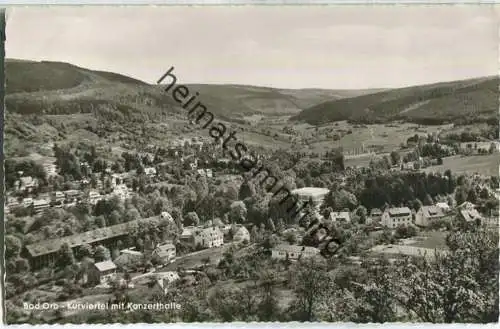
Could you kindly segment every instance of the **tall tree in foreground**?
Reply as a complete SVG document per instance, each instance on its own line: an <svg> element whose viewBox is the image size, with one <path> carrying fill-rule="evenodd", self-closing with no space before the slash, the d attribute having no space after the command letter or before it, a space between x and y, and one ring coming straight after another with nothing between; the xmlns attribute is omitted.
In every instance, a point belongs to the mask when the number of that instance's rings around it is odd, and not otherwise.
<svg viewBox="0 0 500 329"><path fill-rule="evenodd" d="M459 232L451 234L447 240L450 252L438 254L435 259L424 258L418 259L407 259L404 264L399 264L393 281L396 287L395 295L398 300L407 310L411 314L426 322L439 323L469 322L476 323L486 323L498 321L499 312L498 285L499 256L498 251L498 232L483 230L475 232Z"/></svg>

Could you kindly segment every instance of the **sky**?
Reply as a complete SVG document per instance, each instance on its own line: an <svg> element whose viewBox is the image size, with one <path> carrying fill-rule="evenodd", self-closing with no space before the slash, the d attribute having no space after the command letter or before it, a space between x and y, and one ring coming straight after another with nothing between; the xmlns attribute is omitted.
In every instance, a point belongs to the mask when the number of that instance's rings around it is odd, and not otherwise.
<svg viewBox="0 0 500 329"><path fill-rule="evenodd" d="M332 6L205 6L79 7L12 7L7 14L6 41L6 58L61 61L92 69L121 73L154 84L172 65L179 83L220 83L245 84L286 88L356 89L399 87L498 74L499 24L499 10L490 5L446 5L434 6L382 5Z"/></svg>

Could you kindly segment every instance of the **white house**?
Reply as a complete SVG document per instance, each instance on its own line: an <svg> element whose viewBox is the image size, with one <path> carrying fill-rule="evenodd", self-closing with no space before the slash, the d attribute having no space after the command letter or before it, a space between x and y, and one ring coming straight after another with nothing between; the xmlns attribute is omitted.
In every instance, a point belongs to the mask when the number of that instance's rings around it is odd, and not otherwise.
<svg viewBox="0 0 500 329"><path fill-rule="evenodd" d="M336 222L349 222L351 221L350 214L351 213L347 212L343 211L345 212L331 212L329 218L331 221Z"/></svg>
<svg viewBox="0 0 500 329"><path fill-rule="evenodd" d="M423 206L417 211L416 215L415 224L419 226L425 227L429 225L433 220L441 219L441 218L445 217L445 215L442 209L436 205L432 206Z"/></svg>
<svg viewBox="0 0 500 329"><path fill-rule="evenodd" d="M239 243L245 241L250 242L250 235L247 229L243 226L242 226L240 227L239 227L233 237L233 241L237 243Z"/></svg>
<svg viewBox="0 0 500 329"><path fill-rule="evenodd" d="M194 247L208 248L217 247L223 245L223 234L218 227L210 227L208 228L200 229L193 231L193 243Z"/></svg>
<svg viewBox="0 0 500 329"><path fill-rule="evenodd" d="M174 222L174 220L170 213L165 211L160 213L160 218L168 220L170 222Z"/></svg>
<svg viewBox="0 0 500 329"><path fill-rule="evenodd" d="M36 214L50 207L50 205L49 201L42 199L38 199L40 200L34 200L33 203L33 208Z"/></svg>
<svg viewBox="0 0 500 329"><path fill-rule="evenodd" d="M440 202L436 203L436 206L440 208L443 212L449 212L451 209L449 205L447 203L443 202Z"/></svg>
<svg viewBox="0 0 500 329"><path fill-rule="evenodd" d="M475 209L476 205L475 205L472 203L468 201L467 201L457 206L458 209L462 209L469 210Z"/></svg>
<svg viewBox="0 0 500 329"><path fill-rule="evenodd" d="M290 192L296 196L300 202L308 202L310 199L318 209L319 208L323 202L325 197L329 192L329 189L323 188L309 187L306 187L302 188L296 189Z"/></svg>
<svg viewBox="0 0 500 329"><path fill-rule="evenodd" d="M162 260L165 264L167 264L171 262L175 259L176 255L176 248L174 244L170 243L165 243L167 244L160 245L155 248L152 253L152 257L157 257Z"/></svg>
<svg viewBox="0 0 500 329"><path fill-rule="evenodd" d="M305 246L289 245L282 244L277 246L272 249L271 257L274 259L283 259L281 260L287 259L292 261L297 260L301 258L305 258L312 257L319 254L319 249L312 247Z"/></svg>
<svg viewBox="0 0 500 329"><path fill-rule="evenodd" d="M157 174L157 172L155 168L153 167L147 167L143 169L145 170L144 171L147 176L156 176Z"/></svg>
<svg viewBox="0 0 500 329"><path fill-rule="evenodd" d="M92 281L97 284L99 283L108 282L114 278L116 275L117 266L113 262L108 260L108 261L99 262L94 264L91 268L89 275L92 277Z"/></svg>
<svg viewBox="0 0 500 329"><path fill-rule="evenodd" d="M168 290L168 286L172 284L174 282L180 279L179 273L171 271L167 271L169 272L163 272L156 274L157 279L156 283L156 287L164 294L166 294Z"/></svg>
<svg viewBox="0 0 500 329"><path fill-rule="evenodd" d="M382 215L381 220L381 224L389 228L395 228L401 225L408 225L412 223L412 215L411 210L407 207L402 207L398 208L390 208L386 209Z"/></svg>

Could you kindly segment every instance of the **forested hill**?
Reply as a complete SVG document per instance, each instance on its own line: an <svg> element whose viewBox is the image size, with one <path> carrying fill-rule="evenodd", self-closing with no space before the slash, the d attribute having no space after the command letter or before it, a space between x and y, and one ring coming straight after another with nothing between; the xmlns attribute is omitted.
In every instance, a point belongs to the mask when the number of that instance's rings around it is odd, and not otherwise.
<svg viewBox="0 0 500 329"><path fill-rule="evenodd" d="M361 123L385 122L395 120L401 120L425 124L438 124L450 122L459 123L492 120L497 120L499 104L499 77L484 77L481 78L424 85L389 90L351 98L328 101L311 107L294 116L291 120L307 122L314 125L344 120Z"/></svg>
<svg viewBox="0 0 500 329"><path fill-rule="evenodd" d="M178 104L161 87L119 74L108 72L90 70L66 63L44 61L40 62L6 59L6 96L7 112L23 114L64 114L109 112L109 117L150 117L159 113L164 114L180 112ZM215 114L222 118L231 119L257 114L266 115L293 115L308 107L333 99L358 96L377 90L368 90L286 89L240 85L225 85L189 84L189 88L192 93L199 92L199 99ZM178 83L182 83L182 72L177 72Z"/></svg>

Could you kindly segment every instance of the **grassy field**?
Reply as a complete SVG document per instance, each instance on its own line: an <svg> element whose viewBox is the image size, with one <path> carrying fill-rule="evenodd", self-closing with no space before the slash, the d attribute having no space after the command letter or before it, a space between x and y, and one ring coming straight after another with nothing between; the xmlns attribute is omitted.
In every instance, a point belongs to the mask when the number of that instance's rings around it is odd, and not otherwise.
<svg viewBox="0 0 500 329"><path fill-rule="evenodd" d="M445 249L447 248L446 244L446 240L447 232L435 231L430 232L426 232L417 238L414 243L408 244L411 246L424 248L435 249Z"/></svg>
<svg viewBox="0 0 500 329"><path fill-rule="evenodd" d="M464 156L456 156L448 157L443 159L443 165L429 167L423 170L426 172L443 172L448 169L456 173L477 173L486 175L497 176L499 175L499 163L500 158L498 153L494 154L488 155Z"/></svg>

